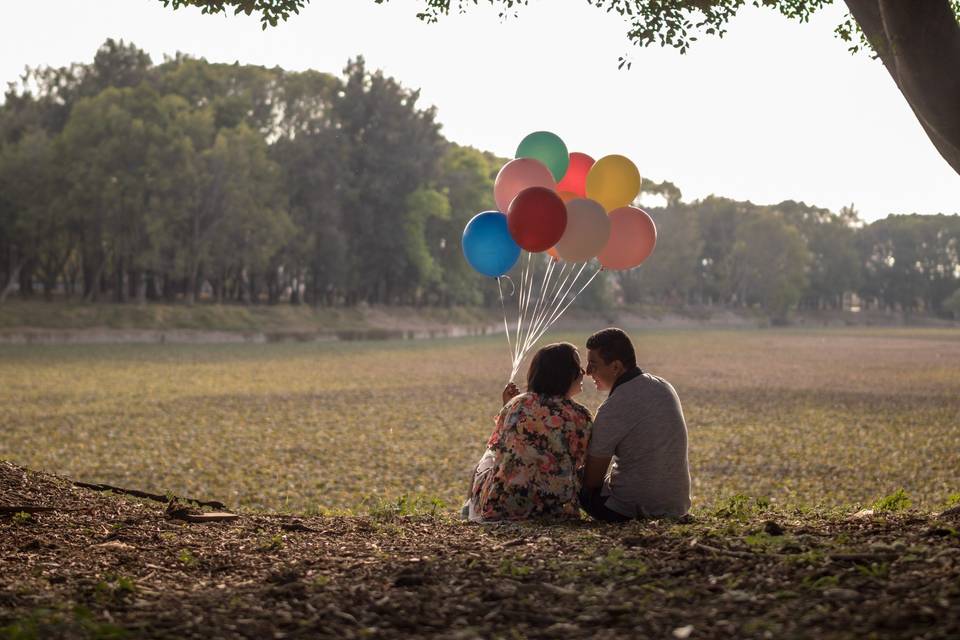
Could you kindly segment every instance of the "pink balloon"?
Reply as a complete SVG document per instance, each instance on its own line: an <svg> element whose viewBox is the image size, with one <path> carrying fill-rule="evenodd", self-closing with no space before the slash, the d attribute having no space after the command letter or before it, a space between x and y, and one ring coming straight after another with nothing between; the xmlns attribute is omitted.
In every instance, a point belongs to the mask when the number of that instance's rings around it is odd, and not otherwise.
<svg viewBox="0 0 960 640"><path fill-rule="evenodd" d="M657 233L654 222L645 211L631 206L626 206L615 209L609 213L611 224L609 240L597 257L603 267L614 270L630 269L639 265L653 252L656 243Z"/></svg>
<svg viewBox="0 0 960 640"><path fill-rule="evenodd" d="M534 186L547 188L556 191L556 183L549 169L540 161L530 158L517 158L506 163L499 172L495 180L494 191L495 200L499 211L506 213L512 200L523 190Z"/></svg>

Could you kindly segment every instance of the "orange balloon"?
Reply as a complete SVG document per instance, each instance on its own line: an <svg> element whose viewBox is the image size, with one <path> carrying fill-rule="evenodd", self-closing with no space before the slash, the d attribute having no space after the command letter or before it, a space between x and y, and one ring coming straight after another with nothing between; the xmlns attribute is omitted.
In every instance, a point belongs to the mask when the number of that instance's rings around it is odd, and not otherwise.
<svg viewBox="0 0 960 640"><path fill-rule="evenodd" d="M557 195L562 199L564 203L567 203L574 199L580 197L575 193L567 191L561 191L557 191Z"/></svg>
<svg viewBox="0 0 960 640"><path fill-rule="evenodd" d="M555 259L559 260L560 258L559 254L558 253L555 248L556 247L551 247L546 250L546 251L549 255Z"/></svg>
<svg viewBox="0 0 960 640"><path fill-rule="evenodd" d="M629 206L614 209L609 214L611 225L610 236L607 244L597 257L602 266L608 269L617 270L629 269L640 265L654 250L657 237L656 227L651 217L643 210Z"/></svg>

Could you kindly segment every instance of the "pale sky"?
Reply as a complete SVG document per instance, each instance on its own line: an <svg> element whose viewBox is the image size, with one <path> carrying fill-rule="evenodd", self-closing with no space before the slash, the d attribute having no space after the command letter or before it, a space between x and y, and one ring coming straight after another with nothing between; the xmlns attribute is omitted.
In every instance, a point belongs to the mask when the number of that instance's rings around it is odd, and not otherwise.
<svg viewBox="0 0 960 640"><path fill-rule="evenodd" d="M545 128L559 134L570 148L596 157L616 152L632 158L645 178L674 181L687 201L713 194L764 204L793 199L833 209L853 203L866 221L897 213L960 213L960 178L937 153L882 65L863 54L851 56L831 31L844 15L842 2L821 12L809 25L794 24L770 10L744 9L722 40L707 36L684 56L672 49L630 47L625 39L626 23L579 0L535 0L516 17L501 21L496 10L484 5L429 26L415 19L422 0L394 0L380 7L371 0L315 0L287 23L263 32L256 17L202 16L196 9L166 10L158 0L34 0L3 3L4 26L0 35L0 80L14 80L25 67L91 61L97 47L108 37L134 42L158 61L177 50L217 62L238 62L300 70L310 68L340 74L348 58L362 53L371 69L380 68L408 87L422 89L421 105L435 105L447 139L511 157L524 134ZM617 71L617 57L630 51L633 70Z"/></svg>

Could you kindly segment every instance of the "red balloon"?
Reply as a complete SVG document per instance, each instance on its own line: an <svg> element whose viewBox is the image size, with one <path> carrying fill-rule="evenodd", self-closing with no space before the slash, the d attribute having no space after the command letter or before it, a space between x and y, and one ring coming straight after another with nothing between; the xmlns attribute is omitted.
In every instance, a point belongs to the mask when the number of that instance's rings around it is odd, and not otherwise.
<svg viewBox="0 0 960 640"><path fill-rule="evenodd" d="M589 171L595 162L593 158L586 154L578 152L569 153L569 164L565 175L557 185L557 191L565 191L573 193L582 198L586 196L586 178Z"/></svg>
<svg viewBox="0 0 960 640"><path fill-rule="evenodd" d="M507 220L509 233L520 247L530 252L541 252L553 247L563 235L567 222L566 206L561 198L552 190L544 187L534 186L522 190L511 202L507 211Z"/></svg>
<svg viewBox="0 0 960 640"><path fill-rule="evenodd" d="M646 211L630 206L626 206L614 210L609 213L611 223L610 236L606 246L597 257L603 267L614 270L630 269L639 265L652 253L655 247L657 236L655 224Z"/></svg>

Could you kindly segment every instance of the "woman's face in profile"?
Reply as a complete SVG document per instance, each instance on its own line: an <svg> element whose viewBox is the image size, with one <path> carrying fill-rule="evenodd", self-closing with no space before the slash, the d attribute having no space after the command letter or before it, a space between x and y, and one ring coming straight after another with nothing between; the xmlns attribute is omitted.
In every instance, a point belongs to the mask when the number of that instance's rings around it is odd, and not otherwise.
<svg viewBox="0 0 960 640"><path fill-rule="evenodd" d="M579 353L574 350L574 358L578 369L578 373L566 395L570 398L582 392L583 388L582 383L585 372L581 365Z"/></svg>

